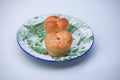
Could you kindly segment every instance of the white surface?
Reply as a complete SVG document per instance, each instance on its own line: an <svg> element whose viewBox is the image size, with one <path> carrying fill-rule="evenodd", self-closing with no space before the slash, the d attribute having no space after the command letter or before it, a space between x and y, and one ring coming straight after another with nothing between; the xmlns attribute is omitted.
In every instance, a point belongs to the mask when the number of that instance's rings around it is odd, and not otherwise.
<svg viewBox="0 0 120 80"><path fill-rule="evenodd" d="M120 49L120 35L119 37L120 31L120 1L118 0L65 0L27 0L29 1L22 0L16 1L18 0L1 0L0 3L0 37L1 35L0 42L0 80L67 80L99 80L120 80ZM95 38L95 42L92 48L88 53L88 55L87 55L81 59L77 59L77 60L66 63L51 63L37 60L26 54L18 47L16 40L16 32L22 23L33 16L46 14L49 13L59 13L66 14L80 18L82 20L88 24L92 29L94 33Z"/></svg>

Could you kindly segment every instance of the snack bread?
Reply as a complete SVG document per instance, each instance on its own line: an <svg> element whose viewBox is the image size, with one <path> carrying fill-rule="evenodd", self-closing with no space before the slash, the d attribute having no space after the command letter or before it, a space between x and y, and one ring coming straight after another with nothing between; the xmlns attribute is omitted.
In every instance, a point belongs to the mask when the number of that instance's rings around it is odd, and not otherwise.
<svg viewBox="0 0 120 80"><path fill-rule="evenodd" d="M72 36L69 32L65 31L60 31L58 32L54 32L48 33L45 37L45 41L46 49L49 55L53 56L54 57L59 57L67 55L68 50L69 50L72 43Z"/></svg>
<svg viewBox="0 0 120 80"><path fill-rule="evenodd" d="M51 32L58 32L62 30L66 30L68 28L69 24L68 20L65 18L60 18L56 16L50 16L45 20L44 24L44 28L48 33Z"/></svg>

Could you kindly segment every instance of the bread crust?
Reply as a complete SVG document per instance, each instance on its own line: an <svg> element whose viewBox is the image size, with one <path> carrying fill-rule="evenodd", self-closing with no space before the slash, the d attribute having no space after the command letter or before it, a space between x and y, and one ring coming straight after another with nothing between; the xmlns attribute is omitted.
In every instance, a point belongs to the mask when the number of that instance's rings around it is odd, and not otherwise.
<svg viewBox="0 0 120 80"><path fill-rule="evenodd" d="M60 18L59 20L58 18L57 25L58 25L60 30L66 30L68 28L69 24L68 20L64 18Z"/></svg>
<svg viewBox="0 0 120 80"><path fill-rule="evenodd" d="M45 22L44 25L44 29L48 32L57 32L58 30L58 26L56 22L54 21L47 21L49 22Z"/></svg>
<svg viewBox="0 0 120 80"><path fill-rule="evenodd" d="M48 51L49 55L53 56L54 57L58 57L65 56L66 55L68 50L69 50L72 43L72 36L69 32L65 31L61 31L56 33L54 32L52 32L48 34L45 36L45 40L46 50Z"/></svg>
<svg viewBox="0 0 120 80"><path fill-rule="evenodd" d="M48 32L58 32L63 30L67 30L67 29L69 25L69 24L68 20L64 18L60 18L56 16L50 16L45 20L44 25L44 29Z"/></svg>
<svg viewBox="0 0 120 80"><path fill-rule="evenodd" d="M60 18L56 16L50 16L44 21L46 22L51 21L55 21L55 22Z"/></svg>

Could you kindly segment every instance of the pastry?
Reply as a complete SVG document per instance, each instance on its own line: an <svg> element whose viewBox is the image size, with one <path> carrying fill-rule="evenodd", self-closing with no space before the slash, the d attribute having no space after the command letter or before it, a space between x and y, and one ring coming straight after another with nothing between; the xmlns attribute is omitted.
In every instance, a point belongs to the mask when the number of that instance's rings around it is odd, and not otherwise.
<svg viewBox="0 0 120 80"><path fill-rule="evenodd" d="M51 32L58 32L64 30L66 30L68 28L69 24L68 20L65 18L60 18L56 16L50 16L45 20L44 24L44 28L48 33Z"/></svg>
<svg viewBox="0 0 120 80"><path fill-rule="evenodd" d="M69 50L72 43L72 36L69 32L65 31L60 31L58 32L54 32L48 33L45 37L45 43L46 49L49 55L53 56L54 57L59 57L67 55L68 50Z"/></svg>

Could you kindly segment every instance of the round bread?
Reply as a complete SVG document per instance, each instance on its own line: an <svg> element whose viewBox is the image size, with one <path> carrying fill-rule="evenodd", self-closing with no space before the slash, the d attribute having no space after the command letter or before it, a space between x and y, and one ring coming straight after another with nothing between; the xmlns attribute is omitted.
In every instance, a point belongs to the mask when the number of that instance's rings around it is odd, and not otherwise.
<svg viewBox="0 0 120 80"><path fill-rule="evenodd" d="M64 18L59 18L61 19L58 19L57 23L59 27L60 30L66 30L69 25L69 24L68 20Z"/></svg>
<svg viewBox="0 0 120 80"><path fill-rule="evenodd" d="M44 25L44 29L48 32L56 32L60 31L65 30L68 28L69 24L68 20L64 18L60 18L56 16L50 16L45 20ZM55 25L55 23L56 23L56 24Z"/></svg>
<svg viewBox="0 0 120 80"><path fill-rule="evenodd" d="M67 51L69 50L72 43L72 36L69 32L65 31L61 31L56 33L54 32L52 32L46 35L45 40L46 49L49 55L53 56L54 57L59 57L67 55Z"/></svg>
<svg viewBox="0 0 120 80"><path fill-rule="evenodd" d="M58 26L56 22L54 21L49 21L44 23L44 27L47 32L57 32L58 30Z"/></svg>
<svg viewBox="0 0 120 80"><path fill-rule="evenodd" d="M56 16L50 16L44 21L46 22L51 21L55 21L55 22L60 18Z"/></svg>

